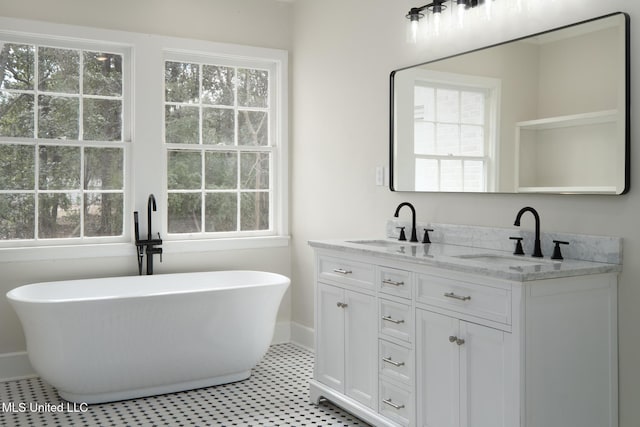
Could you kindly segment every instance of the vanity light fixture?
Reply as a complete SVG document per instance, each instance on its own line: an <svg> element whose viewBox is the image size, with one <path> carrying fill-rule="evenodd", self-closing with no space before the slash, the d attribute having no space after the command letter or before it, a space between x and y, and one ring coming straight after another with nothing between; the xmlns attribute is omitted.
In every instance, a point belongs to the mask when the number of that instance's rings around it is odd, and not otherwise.
<svg viewBox="0 0 640 427"><path fill-rule="evenodd" d="M409 30L409 41L415 43L417 39L419 21L425 17L429 22L429 25L433 27L433 33L438 36L440 29L440 20L443 13L450 7L453 20L458 28L463 28L465 17L467 10L486 3L488 17L491 13L491 3L495 0L433 0L433 2L423 6L411 8L405 17L409 20L410 27Z"/></svg>

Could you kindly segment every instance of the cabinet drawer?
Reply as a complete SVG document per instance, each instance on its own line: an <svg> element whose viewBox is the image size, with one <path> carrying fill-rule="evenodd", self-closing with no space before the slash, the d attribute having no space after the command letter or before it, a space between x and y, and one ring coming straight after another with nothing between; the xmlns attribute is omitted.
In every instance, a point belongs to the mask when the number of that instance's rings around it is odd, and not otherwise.
<svg viewBox="0 0 640 427"><path fill-rule="evenodd" d="M413 396L411 392L382 380L380 383L380 393L379 412L384 416L404 426L408 426L411 422L413 410Z"/></svg>
<svg viewBox="0 0 640 427"><path fill-rule="evenodd" d="M374 289L374 269L372 265L351 260L324 256L320 256L318 262L318 273L320 278L323 279L350 285L372 289Z"/></svg>
<svg viewBox="0 0 640 427"><path fill-rule="evenodd" d="M411 273L408 271L385 267L379 267L377 276L378 280L378 287L380 292L405 298L410 299L412 295L412 290Z"/></svg>
<svg viewBox="0 0 640 427"><path fill-rule="evenodd" d="M412 350L381 339L379 342L379 363L380 373L387 377L401 382L408 385L412 385L413 373L413 355Z"/></svg>
<svg viewBox="0 0 640 427"><path fill-rule="evenodd" d="M413 336L413 324L411 306L409 305L383 299L379 299L380 310L379 329L381 334L408 342L412 342Z"/></svg>
<svg viewBox="0 0 640 427"><path fill-rule="evenodd" d="M511 324L511 290L495 288L489 286L429 275L418 275L417 280L417 290L416 301L495 321L507 324Z"/></svg>

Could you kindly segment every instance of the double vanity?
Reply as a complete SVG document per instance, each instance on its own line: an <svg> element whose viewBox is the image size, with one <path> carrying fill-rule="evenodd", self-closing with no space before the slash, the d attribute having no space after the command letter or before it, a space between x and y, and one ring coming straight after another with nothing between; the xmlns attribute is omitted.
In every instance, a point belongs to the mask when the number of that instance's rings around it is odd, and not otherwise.
<svg viewBox="0 0 640 427"><path fill-rule="evenodd" d="M316 404L324 397L375 426L584 427L617 427L617 275L621 270L621 238L542 233L541 246L544 257L532 257L534 234L523 230L435 224L418 224L417 230L432 229L429 244L397 240L402 227L413 228L411 224L389 220L385 238L311 241L316 261L315 343L316 353L314 376L310 383L310 400ZM571 243L562 247L564 260L552 260L553 240ZM521 239L527 256L513 255L515 242Z"/></svg>

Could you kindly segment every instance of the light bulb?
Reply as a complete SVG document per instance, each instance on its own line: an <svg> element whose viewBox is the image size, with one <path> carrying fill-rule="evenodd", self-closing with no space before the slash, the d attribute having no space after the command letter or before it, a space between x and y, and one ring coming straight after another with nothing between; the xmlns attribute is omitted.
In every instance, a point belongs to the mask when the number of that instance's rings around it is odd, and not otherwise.
<svg viewBox="0 0 640 427"><path fill-rule="evenodd" d="M466 11L466 5L461 3L459 3L453 7L456 24L459 30L464 28L464 23Z"/></svg>
<svg viewBox="0 0 640 427"><path fill-rule="evenodd" d="M438 12L433 14L433 21L434 35L437 36L440 34L440 26L441 12Z"/></svg>
<svg viewBox="0 0 640 427"><path fill-rule="evenodd" d="M487 20L491 20L493 15L493 10L492 6L493 0L487 0L485 4L484 5Z"/></svg>
<svg viewBox="0 0 640 427"><path fill-rule="evenodd" d="M417 38L419 26L419 21L416 19L411 19L407 30L407 42L409 43L413 43L413 44L417 43Z"/></svg>

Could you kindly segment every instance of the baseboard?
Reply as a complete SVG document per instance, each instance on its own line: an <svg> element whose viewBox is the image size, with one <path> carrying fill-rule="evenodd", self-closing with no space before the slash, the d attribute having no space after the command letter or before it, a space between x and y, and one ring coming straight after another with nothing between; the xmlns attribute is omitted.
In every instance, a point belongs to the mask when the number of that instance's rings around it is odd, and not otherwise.
<svg viewBox="0 0 640 427"><path fill-rule="evenodd" d="M11 353L0 354L0 382L3 382L36 377L37 375L34 371L30 363L26 352L17 352Z"/></svg>
<svg viewBox="0 0 640 427"><path fill-rule="evenodd" d="M313 352L315 348L314 339L314 329L305 326L295 322L291 322L291 336L290 338L291 342L295 344L308 350Z"/></svg>

